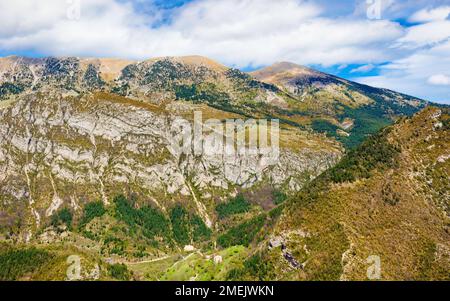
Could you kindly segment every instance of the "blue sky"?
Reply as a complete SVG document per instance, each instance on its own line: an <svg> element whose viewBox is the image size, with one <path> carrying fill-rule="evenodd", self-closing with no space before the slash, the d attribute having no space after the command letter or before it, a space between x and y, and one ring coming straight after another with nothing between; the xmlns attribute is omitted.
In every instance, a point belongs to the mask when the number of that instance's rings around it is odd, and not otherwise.
<svg viewBox="0 0 450 301"><path fill-rule="evenodd" d="M0 2L0 56L15 54L35 57L50 56L78 56L117 57L142 60L157 56L190 55L194 54L207 56L224 64L246 70L251 70L281 61L288 61L308 66L369 85L388 88L436 102L450 103L450 0L262 0L66 0L17 0Z"/></svg>

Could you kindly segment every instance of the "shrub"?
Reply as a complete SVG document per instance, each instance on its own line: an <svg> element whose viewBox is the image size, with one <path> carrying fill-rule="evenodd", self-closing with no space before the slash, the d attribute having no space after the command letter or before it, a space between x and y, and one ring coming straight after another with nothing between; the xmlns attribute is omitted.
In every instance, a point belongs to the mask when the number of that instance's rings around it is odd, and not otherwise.
<svg viewBox="0 0 450 301"><path fill-rule="evenodd" d="M281 204L286 201L287 197L287 196L284 192L277 190L273 192L274 202L277 205Z"/></svg>
<svg viewBox="0 0 450 301"><path fill-rule="evenodd" d="M131 278L131 274L129 270L127 269L126 265L122 264L114 264L108 266L108 271L111 277L112 277L118 280L125 281L129 281Z"/></svg>
<svg viewBox="0 0 450 301"><path fill-rule="evenodd" d="M71 211L67 208L63 208L57 212L52 216L51 221L52 226L56 227L60 225L65 224L69 230L70 228L71 230L72 224L73 216Z"/></svg>

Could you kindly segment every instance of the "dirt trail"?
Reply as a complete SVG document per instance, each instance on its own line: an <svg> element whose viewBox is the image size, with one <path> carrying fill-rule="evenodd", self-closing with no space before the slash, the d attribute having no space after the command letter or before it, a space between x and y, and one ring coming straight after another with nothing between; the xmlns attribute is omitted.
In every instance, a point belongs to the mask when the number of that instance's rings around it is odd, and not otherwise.
<svg viewBox="0 0 450 301"><path fill-rule="evenodd" d="M137 262L121 262L128 265L136 265L146 263L151 263L161 261L169 258L173 256L174 255L167 255L162 257L150 260L146 260Z"/></svg>

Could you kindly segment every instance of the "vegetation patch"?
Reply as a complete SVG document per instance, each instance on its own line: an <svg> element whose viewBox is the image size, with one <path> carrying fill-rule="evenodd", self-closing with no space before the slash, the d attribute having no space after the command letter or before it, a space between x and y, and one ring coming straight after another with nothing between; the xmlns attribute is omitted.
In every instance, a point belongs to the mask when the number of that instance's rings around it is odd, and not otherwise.
<svg viewBox="0 0 450 301"><path fill-rule="evenodd" d="M227 278L228 281L241 281L245 280L250 281L269 281L277 278L274 272L274 267L270 261L264 259L261 254L256 254L245 260L242 268L233 269L228 273Z"/></svg>
<svg viewBox="0 0 450 301"><path fill-rule="evenodd" d="M161 239L169 243L175 242L181 245L185 245L194 242L199 242L208 240L212 234L211 230L207 227L199 216L188 211L180 205L178 205L170 210L168 218L160 210L147 206L137 209L134 207L134 202L121 195L114 199L115 209L115 217L119 220L127 224L130 228L130 233L141 234L152 242L152 245L157 246L159 240Z"/></svg>
<svg viewBox="0 0 450 301"><path fill-rule="evenodd" d="M2 83L0 86L0 98L2 98L9 95L14 95L22 93L24 91L24 87L20 85L15 84L6 82L7 83Z"/></svg>
<svg viewBox="0 0 450 301"><path fill-rule="evenodd" d="M165 272L158 279L165 281L188 281L194 279L197 281L223 281L227 279L227 276L230 270L240 267L248 255L248 249L242 246L234 246L215 253L211 253L203 254L195 253L191 256L183 258L178 257L177 263L173 263L173 260L169 260L170 265L168 268L165 262L162 267L156 273L163 271ZM159 262L157 263L150 263L152 271L159 266ZM214 262L214 257L219 256L222 258L222 262ZM156 279L149 275L151 279Z"/></svg>
<svg viewBox="0 0 450 301"><path fill-rule="evenodd" d="M337 137L336 132L339 128L339 127L326 120L320 119L316 119L315 121L314 119L311 125L312 129L320 133L326 133L328 136Z"/></svg>
<svg viewBox="0 0 450 301"><path fill-rule="evenodd" d="M216 208L216 211L220 219L221 218L222 219L232 215L248 212L250 210L251 206L250 202L248 202L242 194L239 194L238 196L228 201L229 202L219 204Z"/></svg>
<svg viewBox="0 0 450 301"><path fill-rule="evenodd" d="M320 235L307 238L306 243L311 254L314 254L314 260L311 260L310 264L306 266L306 271L310 280L319 281L338 281L343 272L342 259L342 255L349 247L349 242L342 226L338 223L334 223L322 231Z"/></svg>
<svg viewBox="0 0 450 301"><path fill-rule="evenodd" d="M58 211L54 214L52 215L51 222L52 226L57 227L61 225L66 225L68 229L71 229L72 227L73 215L71 211L67 208L63 208Z"/></svg>
<svg viewBox="0 0 450 301"><path fill-rule="evenodd" d="M230 101L230 98L228 94L220 91L212 84L205 84L201 85L195 84L190 85L180 85L175 87L175 93L177 100L184 100L191 101L195 103L203 103L205 102L210 104L223 105L228 106Z"/></svg>
<svg viewBox="0 0 450 301"><path fill-rule="evenodd" d="M84 206L83 215L80 222L80 227L81 227L87 224L94 219L94 218L103 216L106 212L106 210L104 207L103 202L99 201L88 203Z"/></svg>
<svg viewBox="0 0 450 301"><path fill-rule="evenodd" d="M360 178L369 178L373 170L377 169L382 170L396 166L396 158L400 151L399 149L388 142L386 137L387 131L384 131L367 139L364 143L344 157L338 164L327 173L332 181L336 183L348 182L352 182Z"/></svg>
<svg viewBox="0 0 450 301"><path fill-rule="evenodd" d="M31 247L33 248L21 249L9 249L0 253L0 280L5 281L12 281L17 280L23 277L27 274L35 272L40 269L43 265L47 264L53 257L50 253Z"/></svg>
<svg viewBox="0 0 450 301"><path fill-rule="evenodd" d="M262 214L237 226L232 228L224 234L218 237L217 242L220 246L225 248L238 245L249 246L255 239L257 235L263 227L266 221L266 214Z"/></svg>
<svg viewBox="0 0 450 301"><path fill-rule="evenodd" d="M189 229L189 220L188 213L182 206L177 206L171 210L170 218L172 223L173 234L175 241L181 244L190 244Z"/></svg>
<svg viewBox="0 0 450 301"><path fill-rule="evenodd" d="M102 80L102 79L99 74L99 72L95 66L91 64L89 64L85 73L83 77L83 82L89 89L96 90L100 89L107 84Z"/></svg>
<svg viewBox="0 0 450 301"><path fill-rule="evenodd" d="M273 193L274 201L275 205L279 205L283 203L287 200L287 196L284 192L277 190L276 189Z"/></svg>
<svg viewBox="0 0 450 301"><path fill-rule="evenodd" d="M172 209L170 214L170 218L172 225L173 236L176 242L180 244L188 244L192 242L192 241L197 242L206 240L210 238L211 234L211 230L206 226L201 218L197 215L191 214L185 209L179 205L178 205Z"/></svg>
<svg viewBox="0 0 450 301"><path fill-rule="evenodd" d="M121 195L114 198L115 210L115 215L117 219L124 222L130 226L132 231L134 232L141 228L143 233L147 238L152 239L156 236L168 237L169 223L165 216L158 210L150 207L144 207L139 209L135 209L131 202Z"/></svg>
<svg viewBox="0 0 450 301"><path fill-rule="evenodd" d="M111 277L118 280L123 281L128 281L130 280L132 276L130 271L128 270L126 265L122 264L114 264L108 266L108 271Z"/></svg>

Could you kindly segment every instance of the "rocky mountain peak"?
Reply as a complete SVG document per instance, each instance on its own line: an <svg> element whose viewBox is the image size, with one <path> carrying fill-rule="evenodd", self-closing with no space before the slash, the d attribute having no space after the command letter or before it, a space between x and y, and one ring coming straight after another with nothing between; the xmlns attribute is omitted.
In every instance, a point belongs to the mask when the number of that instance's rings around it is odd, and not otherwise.
<svg viewBox="0 0 450 301"><path fill-rule="evenodd" d="M254 77L259 80L276 84L278 81L283 79L286 80L292 79L298 77L307 77L314 76L316 77L321 76L325 77L327 75L323 73L304 66L303 66L289 62L279 62L272 65L250 73Z"/></svg>
<svg viewBox="0 0 450 301"><path fill-rule="evenodd" d="M226 71L229 68L215 61L203 56L194 55L190 56L175 56L159 57L150 59L145 62L153 63L163 61L169 61L175 63L179 63L184 65L195 66L201 66L220 72Z"/></svg>
<svg viewBox="0 0 450 301"><path fill-rule="evenodd" d="M379 89L359 84L302 66L287 62L281 62L249 74L233 68L229 68L208 58L200 56L183 56L181 57L160 57L138 62L129 60L101 58L51 57L34 59L19 57L8 57L0 59L0 99L9 99L21 94L44 90L56 93L75 94L87 92L104 91L146 102L160 104L174 100L205 104L223 110L258 117L268 116L278 118L289 124L304 128L310 127L333 137L350 146L361 142L365 136L388 124L398 116L410 115L426 105L425 101L385 89ZM376 124L358 121L362 118L369 119ZM361 132L352 134L353 128Z"/></svg>

